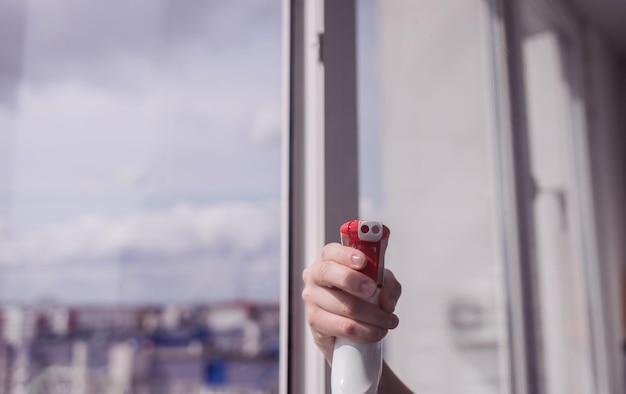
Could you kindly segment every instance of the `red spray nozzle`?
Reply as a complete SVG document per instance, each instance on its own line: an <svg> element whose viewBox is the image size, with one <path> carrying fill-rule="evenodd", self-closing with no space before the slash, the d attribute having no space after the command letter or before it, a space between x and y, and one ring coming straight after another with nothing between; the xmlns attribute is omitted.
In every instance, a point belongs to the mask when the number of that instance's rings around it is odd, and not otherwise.
<svg viewBox="0 0 626 394"><path fill-rule="evenodd" d="M377 282L378 286L382 286L384 267L384 256L390 234L389 228L378 221L362 220L353 220L342 225L340 230L341 234L341 244L352 247L361 251L365 254L367 262L365 267L361 271Z"/></svg>

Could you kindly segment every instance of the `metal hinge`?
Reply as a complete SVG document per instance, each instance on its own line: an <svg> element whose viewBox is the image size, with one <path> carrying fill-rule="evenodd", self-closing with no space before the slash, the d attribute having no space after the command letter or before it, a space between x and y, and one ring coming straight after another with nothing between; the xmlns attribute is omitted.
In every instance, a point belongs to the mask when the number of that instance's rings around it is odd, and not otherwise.
<svg viewBox="0 0 626 394"><path fill-rule="evenodd" d="M319 32L317 36L318 58L319 63L323 64L324 62L324 55L323 57L324 49L324 33Z"/></svg>

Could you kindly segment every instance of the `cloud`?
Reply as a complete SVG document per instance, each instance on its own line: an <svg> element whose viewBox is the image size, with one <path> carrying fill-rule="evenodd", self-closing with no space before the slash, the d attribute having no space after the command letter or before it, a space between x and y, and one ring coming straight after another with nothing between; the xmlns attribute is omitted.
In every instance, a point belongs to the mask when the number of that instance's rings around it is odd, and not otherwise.
<svg viewBox="0 0 626 394"><path fill-rule="evenodd" d="M44 297L60 300L80 301L156 302L238 298L245 297L276 299L278 295L280 229L278 207L272 204L259 205L244 203L235 203L212 206L179 205L160 212L139 212L128 217L113 219L87 214L74 221L60 224L16 238L9 238L5 232L0 240L0 277L3 281L2 298L16 300L32 300Z"/></svg>
<svg viewBox="0 0 626 394"><path fill-rule="evenodd" d="M3 116L0 108L0 126L7 124L10 140L0 146L3 159L12 151L14 158L12 177L13 215L21 219L20 226L38 226L50 220L57 221L60 216L74 217L86 211L111 212L135 207L137 198L162 205L188 200L273 199L278 198L280 186L280 154L275 145L250 144L250 126L256 117L257 132L266 137L271 136L274 119L270 106L278 101L280 82L271 80L271 75L279 74L279 57L260 56L255 67L249 65L252 52L246 57L212 57L205 53L188 52L182 58L179 70L143 68L139 65L127 64L128 78L134 80L132 89L77 80L60 80L42 85L25 84L19 88L20 110L13 116ZM8 170L0 168L0 183Z"/></svg>
<svg viewBox="0 0 626 394"><path fill-rule="evenodd" d="M24 34L25 19L23 2L20 1L16 2L0 2L0 106L0 111L2 106L13 108L15 105L17 83L21 74L21 62L23 58Z"/></svg>
<svg viewBox="0 0 626 394"><path fill-rule="evenodd" d="M11 42L0 55L0 125L11 132L2 153L11 153L11 170L0 171L0 202L10 195L11 199L4 233L0 229L0 296L29 299L47 294L71 300L154 299L158 297L177 299L232 296L250 293L277 297L278 243L278 207L254 204L192 205L181 201L277 201L280 187L280 156L274 145L279 117L267 107L279 102L281 77L280 0L249 0L242 2L191 0L150 0L95 2L61 0L53 2L22 2L24 21L16 19L12 30L23 30L23 38ZM7 96L16 102L15 108L1 106ZM9 25L0 23L0 44Z"/></svg>
<svg viewBox="0 0 626 394"><path fill-rule="evenodd" d="M274 249L278 243L279 225L274 207L261 207L250 204L227 204L203 207L182 204L161 212L142 212L120 219L109 219L94 215L83 215L74 221L55 225L43 230L36 231L20 238L4 240L0 246L0 264L59 264L71 262L110 262L157 261L175 263L178 259L199 256L261 256Z"/></svg>
<svg viewBox="0 0 626 394"><path fill-rule="evenodd" d="M86 2L79 0L62 0L53 2L29 2L26 10L28 35L25 60L29 79L41 82L66 77L87 76L94 78L115 74L111 68L120 67L130 58L132 63L140 62L151 67L166 67L183 51L198 49L214 54L237 49L246 50L252 43L267 35L280 36L280 0L261 0L242 2L231 2L196 0L136 0L132 1L118 0L103 2Z"/></svg>

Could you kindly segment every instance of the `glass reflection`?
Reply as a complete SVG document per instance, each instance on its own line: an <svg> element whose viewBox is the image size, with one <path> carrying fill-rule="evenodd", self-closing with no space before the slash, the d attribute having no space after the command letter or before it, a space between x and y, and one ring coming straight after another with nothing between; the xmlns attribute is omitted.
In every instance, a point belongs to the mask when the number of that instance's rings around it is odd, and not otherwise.
<svg viewBox="0 0 626 394"><path fill-rule="evenodd" d="M493 146L489 143L493 132L489 38L488 3L483 1L447 1L427 0L391 2L370 0L357 2L359 15L359 128L361 165L361 216L381 218L392 230L386 261L403 284L403 294L398 305L399 327L388 335L385 348L387 361L413 391L423 393L506 393L509 389L506 311L502 301L503 277L500 272L504 259L496 226L496 197L493 185Z"/></svg>

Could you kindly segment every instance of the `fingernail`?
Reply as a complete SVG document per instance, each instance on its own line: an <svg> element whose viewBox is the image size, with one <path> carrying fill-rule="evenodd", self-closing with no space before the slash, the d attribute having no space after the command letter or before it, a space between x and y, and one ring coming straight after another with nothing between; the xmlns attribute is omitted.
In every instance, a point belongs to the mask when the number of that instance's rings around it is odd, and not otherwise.
<svg viewBox="0 0 626 394"><path fill-rule="evenodd" d="M360 288L363 294L368 297L372 295L375 291L377 287L375 283L372 281L366 281L361 284Z"/></svg>
<svg viewBox="0 0 626 394"><path fill-rule="evenodd" d="M363 256L361 255L353 255L351 258L352 264L355 268L359 268L363 267L365 260Z"/></svg>
<svg viewBox="0 0 626 394"><path fill-rule="evenodd" d="M399 317L394 314L393 316L392 314L391 324L391 328L396 328L398 326L399 322Z"/></svg>

